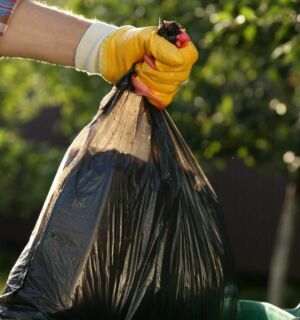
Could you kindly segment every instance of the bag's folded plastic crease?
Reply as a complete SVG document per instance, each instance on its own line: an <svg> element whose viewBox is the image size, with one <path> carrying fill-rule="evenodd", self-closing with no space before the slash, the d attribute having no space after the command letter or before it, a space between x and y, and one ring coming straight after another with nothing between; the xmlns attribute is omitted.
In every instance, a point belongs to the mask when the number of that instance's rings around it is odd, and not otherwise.
<svg viewBox="0 0 300 320"><path fill-rule="evenodd" d="M125 319L235 319L237 299L233 265L223 220L216 194L166 111L160 112L132 92L128 77L122 80L102 101L97 115L77 136L67 151L59 168L29 241L11 271L4 291L0 297L0 317L20 320L31 319L43 320L48 319Z"/></svg>

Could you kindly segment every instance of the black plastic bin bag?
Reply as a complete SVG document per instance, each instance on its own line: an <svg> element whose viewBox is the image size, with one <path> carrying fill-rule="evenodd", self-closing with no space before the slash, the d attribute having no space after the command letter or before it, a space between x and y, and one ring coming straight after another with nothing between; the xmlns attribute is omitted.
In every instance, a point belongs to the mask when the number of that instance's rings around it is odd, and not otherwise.
<svg viewBox="0 0 300 320"><path fill-rule="evenodd" d="M123 79L102 101L97 115L80 133L70 146L60 166L30 239L11 271L4 291L0 297L0 314L3 319L32 320L58 319L79 320L105 320L160 319L201 320L234 319L237 302L236 288L231 255L217 198L210 184L166 111L159 112L144 99L131 92L129 75Z"/></svg>

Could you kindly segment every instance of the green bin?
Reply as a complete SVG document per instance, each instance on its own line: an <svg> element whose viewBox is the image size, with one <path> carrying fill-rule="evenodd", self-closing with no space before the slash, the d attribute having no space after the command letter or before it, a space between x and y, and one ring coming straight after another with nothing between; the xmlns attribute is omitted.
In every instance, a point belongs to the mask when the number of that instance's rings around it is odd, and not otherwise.
<svg viewBox="0 0 300 320"><path fill-rule="evenodd" d="M247 300L239 300L239 315L238 319L241 320L293 320L300 319L300 305L294 309L290 309L284 310L277 307L269 303Z"/></svg>

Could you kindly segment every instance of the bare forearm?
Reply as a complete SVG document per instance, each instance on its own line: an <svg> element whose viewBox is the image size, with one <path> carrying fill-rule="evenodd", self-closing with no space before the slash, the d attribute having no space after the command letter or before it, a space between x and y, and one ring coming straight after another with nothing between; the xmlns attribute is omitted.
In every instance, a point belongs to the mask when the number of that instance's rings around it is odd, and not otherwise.
<svg viewBox="0 0 300 320"><path fill-rule="evenodd" d="M76 48L82 36L92 22L80 18L65 12L60 11L28 0L23 0L20 4L11 20L10 25L5 35L0 38L0 56L19 57L34 59L68 66L74 66L74 59Z"/></svg>

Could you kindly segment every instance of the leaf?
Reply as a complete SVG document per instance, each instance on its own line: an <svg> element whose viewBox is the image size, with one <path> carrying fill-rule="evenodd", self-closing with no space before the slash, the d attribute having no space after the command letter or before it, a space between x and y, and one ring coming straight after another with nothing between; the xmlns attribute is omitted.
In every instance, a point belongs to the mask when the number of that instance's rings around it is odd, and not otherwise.
<svg viewBox="0 0 300 320"><path fill-rule="evenodd" d="M251 25L247 26L244 30L243 34L245 38L248 41L246 42L251 42L251 43L253 42L255 38L257 33L257 29L255 25Z"/></svg>
<svg viewBox="0 0 300 320"><path fill-rule="evenodd" d="M254 10L247 6L245 6L241 8L240 13L242 15L247 19L245 20L252 20L256 18L256 15Z"/></svg>

